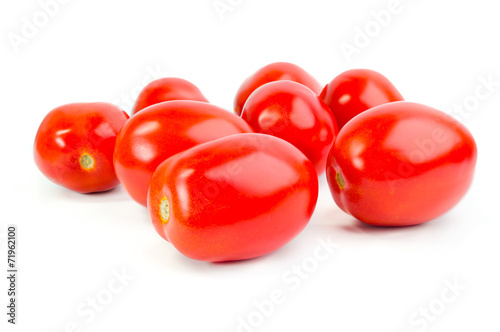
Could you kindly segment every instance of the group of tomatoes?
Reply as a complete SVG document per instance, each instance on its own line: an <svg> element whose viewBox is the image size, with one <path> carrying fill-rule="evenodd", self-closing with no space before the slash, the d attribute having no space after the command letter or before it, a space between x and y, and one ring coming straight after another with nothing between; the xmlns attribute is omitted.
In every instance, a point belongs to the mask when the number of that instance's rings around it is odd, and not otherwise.
<svg viewBox="0 0 500 332"><path fill-rule="evenodd" d="M106 103L79 103L63 105L49 112L39 127L34 143L34 159L41 172L53 182L80 193L100 192L112 189L120 183L135 201L147 207L155 230L184 255L197 260L216 262L246 259L264 255L286 244L303 230L312 216L318 197L318 176L325 173L334 201L345 212L365 223L381 226L409 226L433 220L448 211L464 196L472 181L477 155L476 144L470 132L461 124L445 113L424 105L405 101L393 84L379 72L363 69L349 70L340 74L323 88L309 73L295 64L280 62L267 65L247 78L236 93L233 114L210 103L194 84L179 78L162 78L149 83L139 95L131 116L116 106Z"/></svg>

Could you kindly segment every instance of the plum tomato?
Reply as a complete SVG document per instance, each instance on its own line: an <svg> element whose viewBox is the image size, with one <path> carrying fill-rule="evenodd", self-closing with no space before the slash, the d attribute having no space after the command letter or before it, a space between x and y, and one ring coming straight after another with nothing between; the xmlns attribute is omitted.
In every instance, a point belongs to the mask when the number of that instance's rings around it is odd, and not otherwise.
<svg viewBox="0 0 500 332"><path fill-rule="evenodd" d="M404 101L403 97L390 81L384 76L376 71L365 69L354 69L343 72L326 85L319 96L329 107L336 118L339 130L351 119L362 112L372 107L395 101Z"/></svg>
<svg viewBox="0 0 500 332"><path fill-rule="evenodd" d="M118 178L130 196L139 203L146 206L147 202L147 193L150 179L157 166L170 156L204 142L234 134L253 132L247 123L239 117L228 111L208 103L197 101L180 100L162 102L148 107L131 117L121 130L117 138L114 157L114 166Z"/></svg>
<svg viewBox="0 0 500 332"><path fill-rule="evenodd" d="M326 159L331 148L335 137L338 131L336 121L327 105L321 101L315 93L307 87L296 82L283 80L267 83L256 89L246 101L241 116L256 132L268 134L281 138L292 144L304 153L314 165L318 174L320 175L325 172Z"/></svg>
<svg viewBox="0 0 500 332"><path fill-rule="evenodd" d="M244 81L237 92L234 102L234 110L237 115L241 114L244 105L247 99L254 90L267 83L280 80L288 80L300 83L311 89L314 93L319 94L321 91L321 86L316 79L303 69L300 67L294 64L286 62L276 62L267 65L255 72Z"/></svg>
<svg viewBox="0 0 500 332"><path fill-rule="evenodd" d="M476 143L467 128L445 113L424 105L402 101L380 105L365 111L348 122L339 132L329 156L326 168L328 184L335 202L342 210L365 223L382 226L405 226L423 223L434 219L445 213L458 203L471 185L477 157Z"/></svg>
<svg viewBox="0 0 500 332"><path fill-rule="evenodd" d="M299 234L309 222L318 198L318 179L313 165L299 150L284 140L268 135L247 133L233 135L202 144L170 157L158 166L151 180L148 197L148 209L153 225L158 233L184 255L196 260L215 262L249 259L267 254L283 246Z"/></svg>
<svg viewBox="0 0 500 332"><path fill-rule="evenodd" d="M57 184L80 193L86 193L106 191L116 187L119 183L113 168L113 154L116 138L119 131L128 119L128 115L115 105L99 102L97 103L76 103L68 104L55 108L47 114L40 125L36 134L34 145L34 159L38 168L48 179Z"/></svg>
<svg viewBox="0 0 500 332"><path fill-rule="evenodd" d="M180 78L172 77L167 77L155 80L151 82L142 89L137 99L133 109L132 114L135 114L141 110L151 105L161 102L175 100L190 100L208 102L208 101L198 88L195 85L188 81Z"/></svg>

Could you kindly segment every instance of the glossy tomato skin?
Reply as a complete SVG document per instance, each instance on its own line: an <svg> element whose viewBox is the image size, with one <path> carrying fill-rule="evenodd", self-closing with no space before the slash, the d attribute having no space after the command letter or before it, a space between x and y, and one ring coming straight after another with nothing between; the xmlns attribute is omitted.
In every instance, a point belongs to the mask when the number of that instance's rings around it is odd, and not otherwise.
<svg viewBox="0 0 500 332"><path fill-rule="evenodd" d="M302 68L294 64L286 62L275 62L263 67L247 78L242 84L237 92L234 102L234 110L237 115L241 114L244 105L247 99L255 89L267 83L280 80L288 80L297 82L306 86L311 89L314 93L319 94L321 91L321 86L316 79Z"/></svg>
<svg viewBox="0 0 500 332"><path fill-rule="evenodd" d="M186 256L196 260L215 262L240 260L261 256L280 248L300 233L308 223L314 210L318 195L318 180L313 165L299 150L285 141L273 136L249 133L233 135L196 146L171 157L158 166L151 181L148 198L148 209L155 228L160 235Z"/></svg>
<svg viewBox="0 0 500 332"><path fill-rule="evenodd" d="M469 188L473 177L477 156L476 144L470 132L461 124L445 113L423 105L409 102L395 102L375 107L355 117L341 129L329 156L327 166L327 178L333 198L341 209L359 220L369 224L383 226L405 226L423 223L439 217L457 204Z"/></svg>
<svg viewBox="0 0 500 332"><path fill-rule="evenodd" d="M147 202L147 193L150 179L157 166L170 156L199 144L215 139L234 134L252 132L252 130L244 120L226 110L205 102L182 100L184 101L168 101L153 105L132 116L120 132L117 138L114 159L114 165L118 178L131 197L139 203L146 206Z"/></svg>
<svg viewBox="0 0 500 332"><path fill-rule="evenodd" d="M123 110L111 104L105 103L73 103L58 107L49 112L43 120L36 134L34 145L34 159L38 168L48 179L57 184L80 193L86 193L106 191L116 187L119 183L113 168L113 153L117 134L129 117Z"/></svg>
<svg viewBox="0 0 500 332"><path fill-rule="evenodd" d="M284 80L267 83L255 90L246 101L241 117L252 127L255 132L269 134L283 139L292 144L304 153L314 165L319 175L325 172L326 159L331 148L335 137L338 131L336 121L327 105L321 101L315 93L304 85L291 81Z"/></svg>
<svg viewBox="0 0 500 332"><path fill-rule="evenodd" d="M395 101L404 101L403 97L392 83L384 76L376 71L365 69L354 69L343 72L326 85L319 96L329 107L336 118L339 130L351 119L358 114L370 108L383 104Z"/></svg>
<svg viewBox="0 0 500 332"><path fill-rule="evenodd" d="M209 102L199 89L195 85L188 81L180 78L172 77L167 77L155 80L146 85L140 93L137 99L132 112L134 114L147 107L161 102L175 100L189 100Z"/></svg>

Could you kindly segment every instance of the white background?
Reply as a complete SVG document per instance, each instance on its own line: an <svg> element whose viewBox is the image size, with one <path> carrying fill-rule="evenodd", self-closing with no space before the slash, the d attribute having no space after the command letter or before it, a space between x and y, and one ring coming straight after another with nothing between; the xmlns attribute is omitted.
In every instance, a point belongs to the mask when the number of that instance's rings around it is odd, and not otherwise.
<svg viewBox="0 0 500 332"><path fill-rule="evenodd" d="M1 169L2 207L0 233L2 270L6 272L6 224L15 223L19 227L18 252L18 325L6 324L7 279L0 278L1 327L8 326L10 331L62 332L77 327L82 331L284 331L500 331L499 220L498 216L500 87L495 85L486 99L479 100L474 96L483 79L500 82L499 13L492 0L461 1L401 0L396 12L380 26L372 15L391 6L389 0L359 1L222 0L233 7L221 16L213 7L213 0L179 1L120 1L74 0L51 8L52 16L46 21L39 1L1 1L0 19ZM238 263L213 264L186 259L155 233L145 209L130 199L121 187L105 194L81 195L57 186L45 179L33 162L32 149L35 132L47 111L69 102L103 101L117 103L129 112L133 97L153 75L182 77L196 84L210 101L229 110L241 81L257 69L274 61L289 61L304 67L324 85L342 71L352 68L371 68L384 74L395 84L406 99L451 112L454 106L469 103L464 114L452 113L470 129L477 141L479 154L475 180L469 192L455 208L437 220L416 227L387 229L369 227L342 213L331 199L325 179L321 178L320 198L313 218L303 233L283 248L267 256ZM343 42L356 45L360 46L349 62L340 49ZM336 243L321 262L313 254L321 250L320 241ZM16 48L10 40L14 34L23 37L23 29L28 38ZM24 26L33 21L42 26L29 34ZM359 30L371 28L368 42L359 36ZM87 306L92 298L100 299L99 310ZM280 302L271 307L268 301L281 292ZM128 279L120 283L115 275L124 273ZM459 283L458 289L450 290L450 283ZM299 278L297 267L307 272ZM420 310L430 311L424 319Z"/></svg>

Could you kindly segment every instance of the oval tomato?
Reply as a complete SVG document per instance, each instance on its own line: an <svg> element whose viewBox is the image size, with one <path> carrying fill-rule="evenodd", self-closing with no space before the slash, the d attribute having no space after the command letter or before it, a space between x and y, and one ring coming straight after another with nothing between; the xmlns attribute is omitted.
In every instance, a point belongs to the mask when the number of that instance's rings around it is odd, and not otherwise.
<svg viewBox="0 0 500 332"><path fill-rule="evenodd" d="M386 77L376 71L365 69L354 69L343 72L326 85L319 96L329 107L336 118L339 130L351 119L355 116L368 109L379 105L395 101L402 101L404 100L400 93Z"/></svg>
<svg viewBox="0 0 500 332"><path fill-rule="evenodd" d="M470 132L461 124L445 113L423 105L409 102L395 102L375 107L355 117L340 130L328 159L327 168L327 178L333 198L341 209L359 220L369 224L385 226L404 226L418 224L435 219L449 210L463 197L470 185L473 177L477 155L476 144Z"/></svg>
<svg viewBox="0 0 500 332"><path fill-rule="evenodd" d="M57 184L77 192L86 193L105 191L116 187L119 183L113 168L113 153L117 134L129 117L123 110L111 104L105 103L74 103L61 106L49 112L43 120L36 134L34 146L34 159L37 166L48 179Z"/></svg>
<svg viewBox="0 0 500 332"><path fill-rule="evenodd" d="M292 144L304 153L314 165L318 174L322 174L325 170L326 160L338 130L336 122L327 105L323 103L313 91L301 84L291 81L284 80L267 83L255 90L246 101L241 117L257 132L269 134L283 139Z"/></svg>
<svg viewBox="0 0 500 332"><path fill-rule="evenodd" d="M153 105L132 116L120 132L117 138L114 159L114 165L118 178L126 190L134 200L145 206L150 178L158 165L170 156L204 142L238 133L253 132L246 122L237 116L223 109L208 103L196 101L185 101L168 101Z"/></svg>
<svg viewBox="0 0 500 332"><path fill-rule="evenodd" d="M195 85L188 81L180 78L170 77L165 78L161 78L153 81L146 85L140 93L134 106L132 114L134 114L151 105L166 101L177 100L190 100L208 102L208 101L198 88Z"/></svg>
<svg viewBox="0 0 500 332"><path fill-rule="evenodd" d="M215 262L248 259L269 253L283 246L300 233L307 224L315 207L318 194L318 180L313 165L299 150L285 141L272 136L259 134L237 134L199 145L171 157L158 166L151 180L148 198L148 209L155 228L160 235L186 256L198 260Z"/></svg>
<svg viewBox="0 0 500 332"><path fill-rule="evenodd" d="M234 102L234 110L237 115L241 114L244 105L247 99L255 89L267 83L280 80L288 80L300 83L311 89L314 93L319 94L321 90L321 86L313 76L300 67L294 64L286 62L276 62L265 66L247 78L242 84L237 92Z"/></svg>

